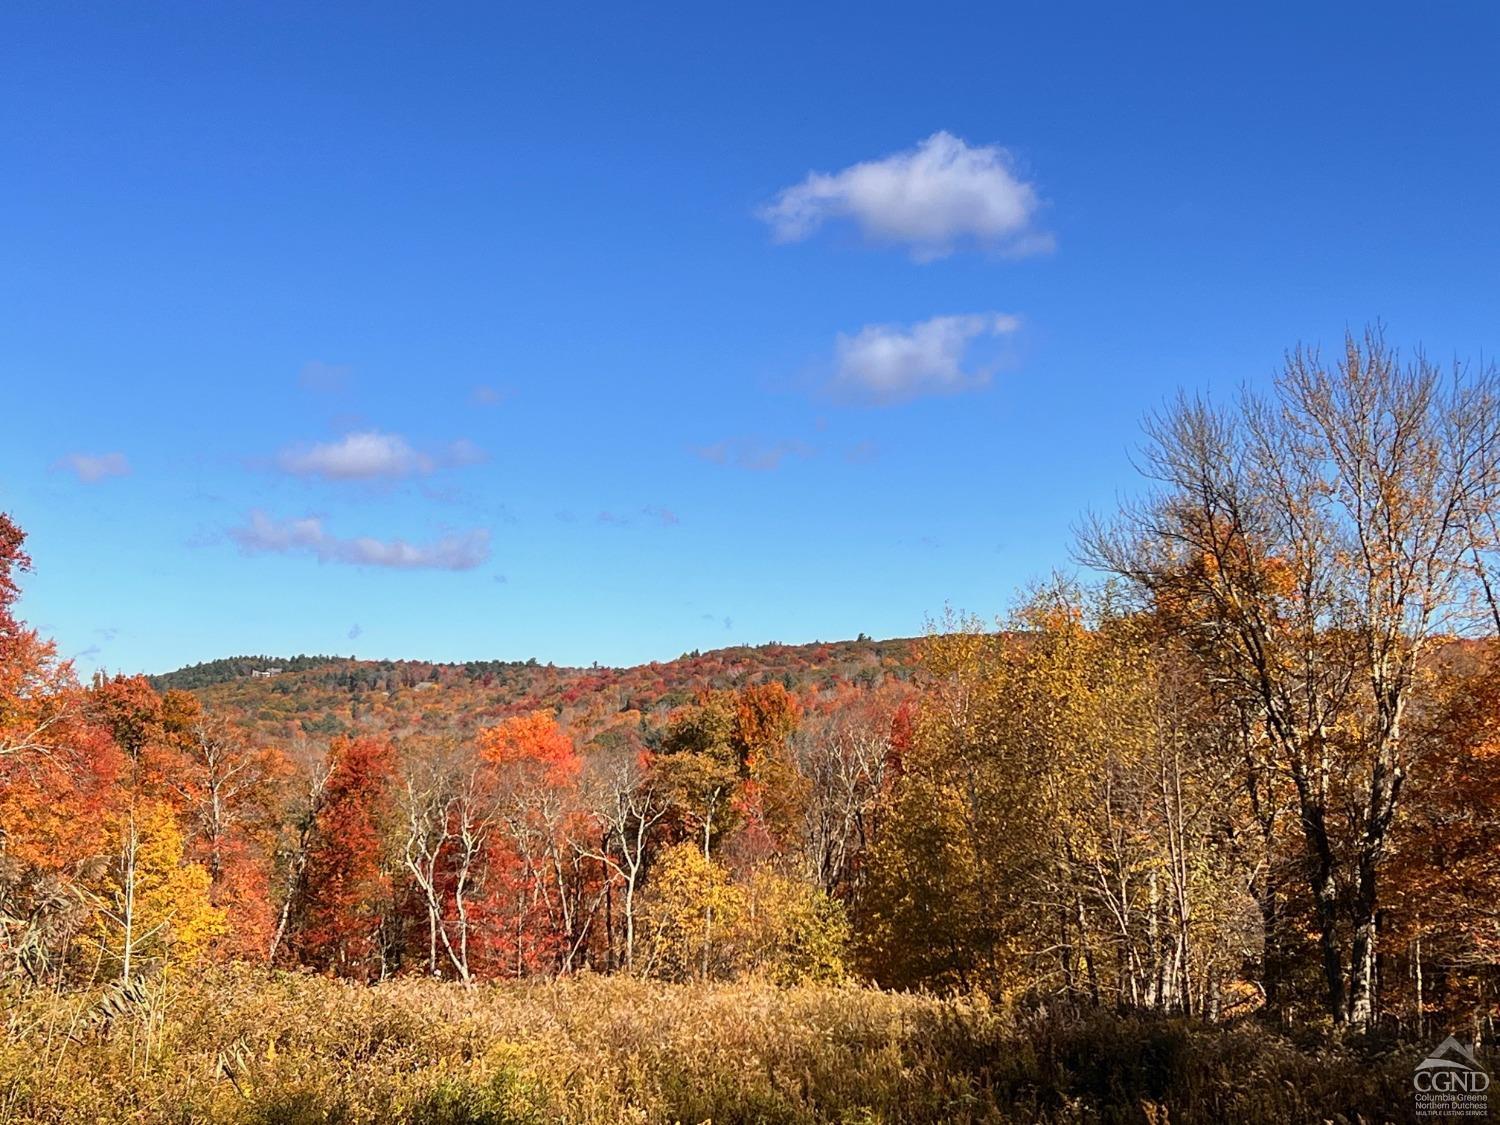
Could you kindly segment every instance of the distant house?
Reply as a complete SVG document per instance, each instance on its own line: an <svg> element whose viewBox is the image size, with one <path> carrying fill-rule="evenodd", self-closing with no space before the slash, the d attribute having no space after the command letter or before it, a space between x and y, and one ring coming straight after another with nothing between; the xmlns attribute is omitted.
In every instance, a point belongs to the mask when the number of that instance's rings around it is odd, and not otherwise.
<svg viewBox="0 0 1500 1125"><path fill-rule="evenodd" d="M284 669L280 667L270 667L263 669L254 669L251 673L252 678L269 678L281 674Z"/></svg>

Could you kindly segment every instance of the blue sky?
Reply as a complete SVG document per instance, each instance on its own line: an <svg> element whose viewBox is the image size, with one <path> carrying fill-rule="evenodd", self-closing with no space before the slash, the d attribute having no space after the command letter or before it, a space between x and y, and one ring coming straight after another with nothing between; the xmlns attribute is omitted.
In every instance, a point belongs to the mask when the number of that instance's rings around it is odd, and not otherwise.
<svg viewBox="0 0 1500 1125"><path fill-rule="evenodd" d="M88 670L154 671L239 652L630 663L733 643L915 634L947 604L987 615L1004 611L1018 585L1068 560L1071 525L1135 486L1128 460L1141 414L1182 385L1224 392L1269 377L1284 348L1382 318L1395 341L1474 358L1500 345L1496 250L1500 248L1500 16L1492 6L1303 5L1225 10L1075 5L192 5L10 4L0 16L0 403L0 503L27 531L36 566L22 608Z"/></svg>

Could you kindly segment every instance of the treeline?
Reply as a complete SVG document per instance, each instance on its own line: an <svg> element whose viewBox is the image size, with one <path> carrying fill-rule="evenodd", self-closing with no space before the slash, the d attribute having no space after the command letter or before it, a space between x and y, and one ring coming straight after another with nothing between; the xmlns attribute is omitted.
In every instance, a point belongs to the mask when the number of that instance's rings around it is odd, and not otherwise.
<svg viewBox="0 0 1500 1125"><path fill-rule="evenodd" d="M669 680L685 679L710 687L740 686L730 681L777 675L791 677L794 683L818 674L837 676L860 671L888 655L906 658L911 642L903 639L876 641L862 634L857 640L788 645L773 642L684 653L678 660L628 668L593 667L586 669L542 665L535 657L522 661L476 660L449 663L408 660L367 660L326 655L246 655L201 662L147 678L155 690L194 690L256 678L256 673L272 672L292 675L291 683L344 688L408 685L429 681L450 685L468 682L491 686L544 667L562 681L602 677L634 682L650 669L663 670ZM307 671L317 675L296 676Z"/></svg>
<svg viewBox="0 0 1500 1125"><path fill-rule="evenodd" d="M596 970L692 981L755 975L782 982L859 977L887 985L978 991L1038 1006L1174 1012L1216 1021L1246 1014L1366 1028L1378 1022L1490 1032L1500 986L1500 607L1492 564L1500 544L1500 397L1493 374L1404 363L1375 336L1350 341L1337 365L1293 353L1271 391L1219 406L1185 396L1148 422L1144 498L1081 529L1078 556L1102 577L1092 586L1061 578L1034 589L999 630L956 619L924 644L921 675L793 686L775 677L702 691L663 710L613 705L604 728L566 702L457 729L405 730L374 724L315 755L291 754L181 692L121 678L79 686L38 636L4 615L0 689L0 933L8 971L55 983L168 971L199 958L248 959L371 981L407 973L460 981ZM3 523L5 607L24 561L19 531Z"/></svg>
<svg viewBox="0 0 1500 1125"><path fill-rule="evenodd" d="M252 676L256 673L274 669L278 672L299 672L342 662L345 658L330 656L301 654L291 657L283 658L260 655L235 656L193 664L162 675L148 677L149 684L158 691L176 690L193 690L220 683Z"/></svg>

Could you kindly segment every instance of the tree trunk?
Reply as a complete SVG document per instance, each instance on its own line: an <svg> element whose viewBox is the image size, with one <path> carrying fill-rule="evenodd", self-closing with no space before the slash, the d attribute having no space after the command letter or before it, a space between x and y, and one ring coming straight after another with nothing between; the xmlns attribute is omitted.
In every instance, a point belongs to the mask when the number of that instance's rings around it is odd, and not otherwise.
<svg viewBox="0 0 1500 1125"><path fill-rule="evenodd" d="M1336 1025L1343 1025L1347 1018L1342 957L1338 942L1337 925L1337 893L1335 879L1329 865L1321 864L1318 876L1311 882L1316 907L1317 919L1328 1010Z"/></svg>
<svg viewBox="0 0 1500 1125"><path fill-rule="evenodd" d="M1349 1022L1357 1028L1368 1028L1375 1019L1376 998L1375 959L1378 938L1376 910L1377 898L1377 870L1373 858L1361 856L1355 904L1354 926L1350 974Z"/></svg>
<svg viewBox="0 0 1500 1125"><path fill-rule="evenodd" d="M1415 1019L1416 1031L1419 1039L1425 1036L1424 983L1423 979L1421 938L1419 929L1413 943L1413 961L1415 1004Z"/></svg>

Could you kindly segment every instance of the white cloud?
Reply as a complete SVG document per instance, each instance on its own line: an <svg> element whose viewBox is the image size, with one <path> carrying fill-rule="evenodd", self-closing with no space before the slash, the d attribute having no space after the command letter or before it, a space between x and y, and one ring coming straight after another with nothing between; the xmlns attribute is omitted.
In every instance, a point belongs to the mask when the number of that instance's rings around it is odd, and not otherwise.
<svg viewBox="0 0 1500 1125"><path fill-rule="evenodd" d="M430 473L434 467L432 459L416 451L399 435L369 431L349 434L337 441L287 449L278 456L277 463L282 470L292 475L321 477L333 480L361 480L402 477L414 474Z"/></svg>
<svg viewBox="0 0 1500 1125"><path fill-rule="evenodd" d="M415 449L401 435L370 431L349 433L337 441L290 447L277 455L276 464L281 470L294 476L312 476L338 481L388 479L430 474L439 468L472 466L487 460L487 452L468 439L459 439L432 455Z"/></svg>
<svg viewBox="0 0 1500 1125"><path fill-rule="evenodd" d="M934 317L909 327L893 325L868 325L853 335L839 334L835 350L835 389L878 403L890 403L930 394L949 394L984 386L994 374L995 363L976 363L972 354L976 342L1012 334L1021 326L1018 317L994 313Z"/></svg>
<svg viewBox="0 0 1500 1125"><path fill-rule="evenodd" d="M132 471L124 453L113 452L96 455L77 453L66 455L55 463L55 467L73 472L80 481L86 483L95 483L107 478L127 475Z"/></svg>
<svg viewBox="0 0 1500 1125"><path fill-rule="evenodd" d="M997 146L972 146L942 130L911 148L877 160L859 163L833 173L812 172L801 183L784 190L758 213L781 242L805 240L828 220L851 219L871 241L905 244L919 261L942 257L967 244L1018 256L1051 250L1053 238L1033 226L1041 204L1035 187L1018 176L1007 151Z"/></svg>
<svg viewBox="0 0 1500 1125"><path fill-rule="evenodd" d="M445 536L427 544L414 544L402 539L383 540L370 537L339 538L328 532L318 516L279 521L258 509L252 511L246 525L229 529L228 536L247 554L269 553L310 554L321 562L405 569L469 570L478 567L488 559L490 534L484 528Z"/></svg>

